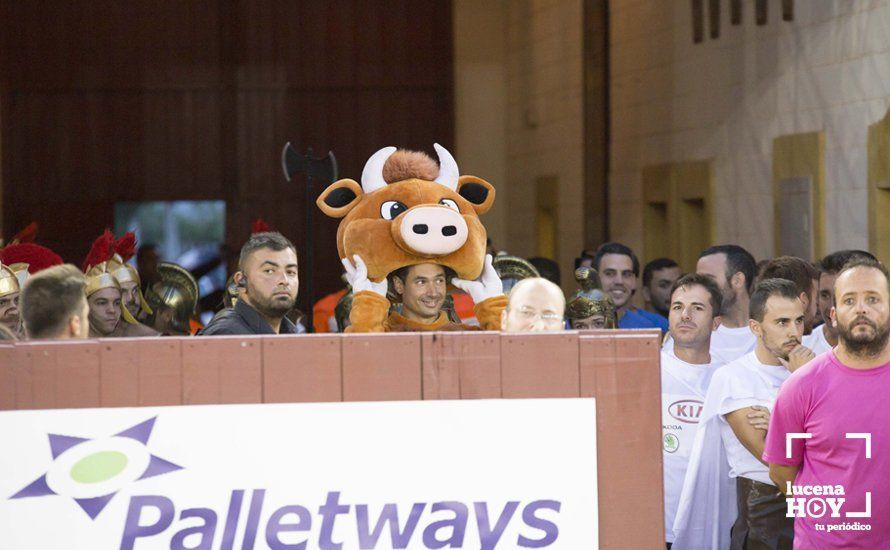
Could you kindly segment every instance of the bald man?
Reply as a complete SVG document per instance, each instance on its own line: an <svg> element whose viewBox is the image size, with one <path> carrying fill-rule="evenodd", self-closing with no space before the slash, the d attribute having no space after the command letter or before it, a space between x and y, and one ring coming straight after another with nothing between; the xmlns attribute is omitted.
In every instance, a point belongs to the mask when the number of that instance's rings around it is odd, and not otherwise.
<svg viewBox="0 0 890 550"><path fill-rule="evenodd" d="M538 277L524 279L518 282L512 289L506 309L502 312L501 319L502 330L506 332L528 332L559 331L564 329L565 297L560 287L546 279Z"/></svg>

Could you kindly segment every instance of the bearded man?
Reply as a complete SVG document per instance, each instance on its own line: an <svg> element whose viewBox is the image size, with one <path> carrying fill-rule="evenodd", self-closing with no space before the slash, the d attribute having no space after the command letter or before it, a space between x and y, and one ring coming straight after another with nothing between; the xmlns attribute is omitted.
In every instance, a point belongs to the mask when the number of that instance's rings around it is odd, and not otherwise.
<svg viewBox="0 0 890 550"><path fill-rule="evenodd" d="M296 250L293 244L278 232L254 233L241 249L239 260L239 270L234 276L234 282L241 291L239 299L233 308L223 310L201 331L201 335L296 334L298 329L286 316L294 306L299 288L298 263Z"/></svg>
<svg viewBox="0 0 890 550"><path fill-rule="evenodd" d="M867 549L885 547L890 537L890 519L887 496L890 492L890 436L890 411L885 402L890 382L890 277L885 267L873 259L859 257L846 264L835 280L830 319L838 338L837 346L822 354L790 376L778 394L762 459L768 463L771 480L789 497L788 513L795 516L794 528L795 546L802 548L844 548ZM842 489L842 496L833 500L836 510L826 514L802 513L792 509L792 502L800 510L815 510L820 502L811 502L825 486ZM856 518L859 529L845 529L852 523L850 518Z"/></svg>

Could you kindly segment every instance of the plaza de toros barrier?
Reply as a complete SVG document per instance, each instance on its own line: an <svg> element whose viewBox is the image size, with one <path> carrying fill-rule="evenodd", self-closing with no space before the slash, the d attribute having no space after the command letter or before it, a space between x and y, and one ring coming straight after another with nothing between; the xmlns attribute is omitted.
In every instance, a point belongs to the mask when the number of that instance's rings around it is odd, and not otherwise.
<svg viewBox="0 0 890 550"><path fill-rule="evenodd" d="M543 334L504 334L488 332L371 334L133 339L106 339L75 342L26 342L0 346L0 410L118 407L213 404L590 397L596 397L600 547L604 549L646 549L664 547L659 346L659 331L592 331Z"/></svg>

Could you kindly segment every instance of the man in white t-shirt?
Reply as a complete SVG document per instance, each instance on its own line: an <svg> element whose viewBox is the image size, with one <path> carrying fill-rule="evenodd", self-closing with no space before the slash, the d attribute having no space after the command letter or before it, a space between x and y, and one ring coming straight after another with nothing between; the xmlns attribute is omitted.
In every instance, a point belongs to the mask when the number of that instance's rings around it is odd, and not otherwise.
<svg viewBox="0 0 890 550"><path fill-rule="evenodd" d="M721 291L710 278L697 274L687 274L674 283L668 305L669 330L674 344L672 351L661 351L661 362L664 492L665 502L665 528L667 548L674 542L673 525L698 423L708 385L714 372L722 363L710 356L710 341L712 333L720 324Z"/></svg>
<svg viewBox="0 0 890 550"><path fill-rule="evenodd" d="M830 316L830 312L834 302L834 281L846 263L852 260L866 258L874 260L874 256L864 250L842 250L827 255L818 263L817 268L819 272L817 300L823 324L815 328L812 333L803 339L803 345L811 349L817 356L837 346L838 341L838 330L833 326Z"/></svg>
<svg viewBox="0 0 890 550"><path fill-rule="evenodd" d="M794 283L804 307L804 336L810 335L817 321L817 302L816 298L818 293L819 273L812 263L796 256L780 256L770 260L762 270L760 279L785 279Z"/></svg>
<svg viewBox="0 0 890 550"><path fill-rule="evenodd" d="M763 279L751 296L749 325L757 340L754 351L718 369L713 376L706 396L674 526L674 550L699 549L791 548L793 536L793 518L786 518L786 503L770 480L768 466L761 461L770 410L781 385L788 376L812 357L794 351L801 347L805 316L804 307L795 284L785 279Z"/></svg>
<svg viewBox="0 0 890 550"><path fill-rule="evenodd" d="M713 280L722 293L722 304L720 312L721 323L711 336L711 355L727 362L731 361L753 350L756 340L748 325L748 311L749 297L756 272L756 263L752 255L738 245L720 245L711 247L702 251L696 266L696 273L707 276ZM668 337L663 345L667 351L673 347L672 337Z"/></svg>

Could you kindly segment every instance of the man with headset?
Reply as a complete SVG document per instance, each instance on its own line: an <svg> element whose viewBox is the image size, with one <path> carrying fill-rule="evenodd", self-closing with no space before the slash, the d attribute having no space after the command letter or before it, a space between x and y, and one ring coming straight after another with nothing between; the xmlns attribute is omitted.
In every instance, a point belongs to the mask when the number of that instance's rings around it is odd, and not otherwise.
<svg viewBox="0 0 890 550"><path fill-rule="evenodd" d="M297 256L294 245L280 233L274 232L254 233L240 251L239 271L235 273L234 280L240 291L240 296L234 308L223 310L201 331L199 335L293 334L297 333L296 326L285 316L294 306L299 286Z"/></svg>

